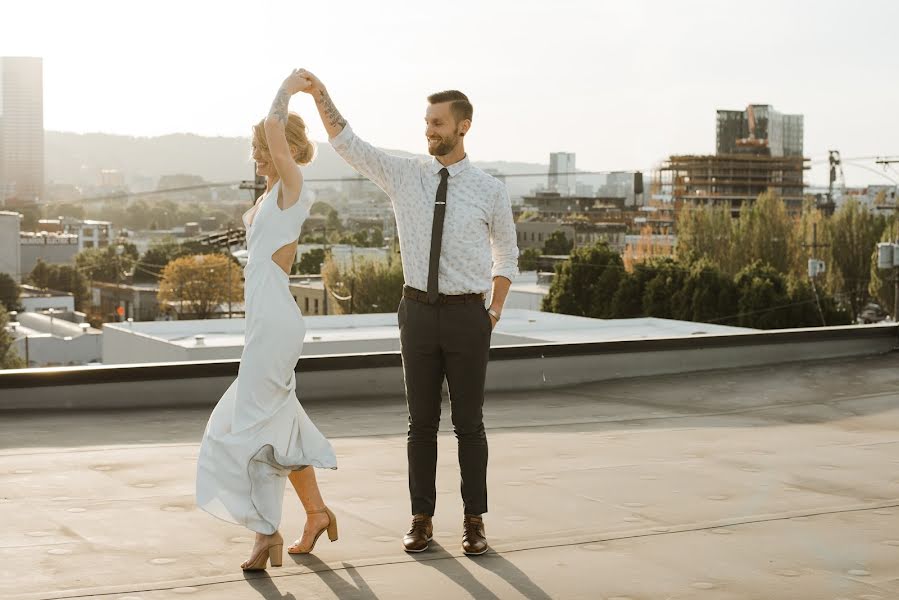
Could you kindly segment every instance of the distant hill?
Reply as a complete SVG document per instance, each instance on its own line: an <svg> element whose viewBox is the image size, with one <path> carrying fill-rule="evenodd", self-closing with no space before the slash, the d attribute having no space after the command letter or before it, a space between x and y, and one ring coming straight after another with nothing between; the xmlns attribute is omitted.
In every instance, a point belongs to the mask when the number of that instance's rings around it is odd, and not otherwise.
<svg viewBox="0 0 899 600"><path fill-rule="evenodd" d="M156 137L136 137L95 133L87 134L47 131L45 135L46 176L48 182L82 185L97 185L99 171L103 169L118 169L125 175L126 184L153 179L153 185L159 177L178 173L198 175L211 182L233 181L250 178L252 174L252 162L250 158L250 139L243 137L207 137L191 134L175 134ZM305 171L308 179L330 179L356 176L355 172L337 155L327 142L318 142L318 157ZM545 173L549 165L541 164L495 161L474 163L483 168L491 168L505 174L522 174ZM546 176L533 177L514 177L507 180L512 196L526 194L539 183L546 183ZM402 151L386 150L390 153L405 156L421 156Z"/></svg>

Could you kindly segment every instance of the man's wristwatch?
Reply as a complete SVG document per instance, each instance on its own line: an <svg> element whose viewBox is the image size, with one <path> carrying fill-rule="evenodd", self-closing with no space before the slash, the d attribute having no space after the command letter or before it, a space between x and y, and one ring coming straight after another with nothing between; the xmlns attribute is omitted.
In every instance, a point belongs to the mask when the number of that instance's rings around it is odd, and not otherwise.
<svg viewBox="0 0 899 600"><path fill-rule="evenodd" d="M488 308L487 311L496 321L498 323L500 319L500 315L497 311L492 308Z"/></svg>

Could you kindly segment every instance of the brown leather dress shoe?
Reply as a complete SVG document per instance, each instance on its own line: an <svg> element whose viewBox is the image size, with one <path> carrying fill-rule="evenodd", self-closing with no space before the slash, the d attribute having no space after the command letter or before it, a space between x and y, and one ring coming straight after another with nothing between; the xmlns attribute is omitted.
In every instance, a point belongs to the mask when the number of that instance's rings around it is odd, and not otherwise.
<svg viewBox="0 0 899 600"><path fill-rule="evenodd" d="M465 515L464 519L462 545L463 552L467 555L481 555L488 551L488 546L482 517L473 515Z"/></svg>
<svg viewBox="0 0 899 600"><path fill-rule="evenodd" d="M432 517L425 514L415 514L413 518L411 526L409 530L403 538L403 543L404 547L407 552L420 552L428 549L429 543L432 539L433 535Z"/></svg>

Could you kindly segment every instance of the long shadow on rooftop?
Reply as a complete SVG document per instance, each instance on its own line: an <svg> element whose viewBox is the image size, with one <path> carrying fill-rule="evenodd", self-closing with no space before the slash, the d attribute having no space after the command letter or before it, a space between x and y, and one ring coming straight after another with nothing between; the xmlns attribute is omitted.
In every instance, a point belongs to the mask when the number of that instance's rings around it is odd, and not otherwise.
<svg viewBox="0 0 899 600"><path fill-rule="evenodd" d="M344 569L353 580L353 584L346 581L318 558L312 555L305 555L298 557L293 557L297 563L309 567L331 590L337 598L355 600L378 600L377 596L352 564L346 562L342 563Z"/></svg>
<svg viewBox="0 0 899 600"><path fill-rule="evenodd" d="M499 600L499 598L482 583L451 554L433 539L427 552L410 555L422 565L433 568L446 576L448 580L462 588L473 598L480 600Z"/></svg>
<svg viewBox="0 0 899 600"><path fill-rule="evenodd" d="M500 554L492 551L476 559L479 565L491 571L503 579L516 589L523 597L529 600L552 600L550 596L530 579L524 572Z"/></svg>
<svg viewBox="0 0 899 600"><path fill-rule="evenodd" d="M248 584L252 588L265 600L296 600L296 596L290 593L282 593L278 588L276 584L266 572L259 573L261 574L251 573L245 574Z"/></svg>

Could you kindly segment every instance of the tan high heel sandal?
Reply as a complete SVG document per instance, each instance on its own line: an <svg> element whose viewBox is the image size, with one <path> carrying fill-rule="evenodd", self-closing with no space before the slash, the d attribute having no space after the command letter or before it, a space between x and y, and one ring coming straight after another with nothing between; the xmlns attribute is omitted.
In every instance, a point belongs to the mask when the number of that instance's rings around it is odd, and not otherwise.
<svg viewBox="0 0 899 600"><path fill-rule="evenodd" d="M306 554L311 553L319 537L326 531L331 542L337 541L338 537L337 522L336 517L328 507L320 510L306 511L309 514L327 513L329 518L329 522L327 526L319 530L315 535L311 544L308 548L297 549L300 540L295 541L288 549L288 554Z"/></svg>
<svg viewBox="0 0 899 600"><path fill-rule="evenodd" d="M265 570L269 559L272 567L281 567L283 563L283 539L280 533L276 532L276 537L273 537L273 543L261 551L254 557L241 566L244 571L252 571Z"/></svg>

